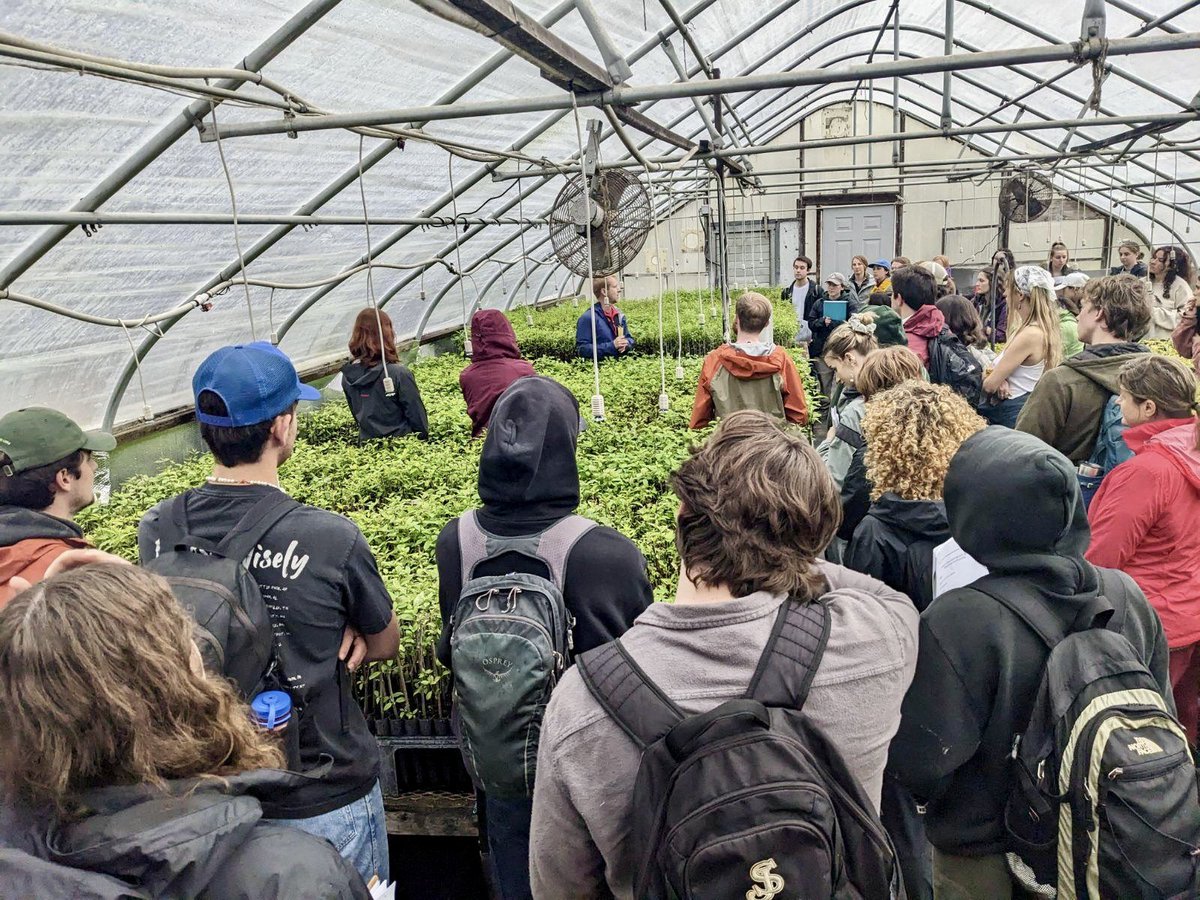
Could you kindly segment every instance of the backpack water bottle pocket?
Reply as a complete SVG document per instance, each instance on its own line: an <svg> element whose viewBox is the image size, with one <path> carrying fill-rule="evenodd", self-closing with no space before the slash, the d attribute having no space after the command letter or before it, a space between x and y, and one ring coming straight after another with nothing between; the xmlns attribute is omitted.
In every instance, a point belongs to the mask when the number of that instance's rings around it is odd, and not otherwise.
<svg viewBox="0 0 1200 900"><path fill-rule="evenodd" d="M547 630L527 618L497 614L485 614L472 617L457 627L452 640L454 698L468 762L482 787L497 797L524 797L532 794L540 724L549 692L563 663Z"/></svg>

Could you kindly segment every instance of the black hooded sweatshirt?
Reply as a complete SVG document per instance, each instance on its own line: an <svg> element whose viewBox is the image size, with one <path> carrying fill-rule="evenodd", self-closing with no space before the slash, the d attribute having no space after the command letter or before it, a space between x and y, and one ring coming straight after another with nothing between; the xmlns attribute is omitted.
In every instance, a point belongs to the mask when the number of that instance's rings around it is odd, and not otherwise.
<svg viewBox="0 0 1200 900"><path fill-rule="evenodd" d="M480 460L478 491L483 505L477 519L483 530L505 537L537 534L576 510L580 497L578 472L575 455L580 420L577 400L566 388L548 377L534 376L518 380L496 401ZM564 602L575 619L574 646L577 655L622 635L653 599L644 557L630 540L611 528L596 526L579 539L568 557L564 575ZM436 559L439 575L439 602L443 626L437 649L438 659L450 667L450 623L462 586L457 517L443 528L436 543ZM546 565L511 552L477 568L476 576L522 572L550 577Z"/></svg>
<svg viewBox="0 0 1200 900"><path fill-rule="evenodd" d="M383 367L379 365L368 367L358 360L352 360L341 369L343 390L354 417L359 426L360 440L416 434L422 439L428 439L428 418L415 380L410 370L397 363L388 363L387 369L394 382L394 392L390 395L384 391Z"/></svg>
<svg viewBox="0 0 1200 900"><path fill-rule="evenodd" d="M844 562L847 567L879 579L889 586L908 595L918 610L922 611L932 602L932 558L934 549L951 537L943 501L919 500L906 500L889 491L872 503L866 516L857 527L847 549Z"/></svg>
<svg viewBox="0 0 1200 900"><path fill-rule="evenodd" d="M257 770L219 779L168 781L164 791L143 784L92 789L81 798L86 814L75 820L61 820L12 807L0 807L0 896L15 898L71 898L75 900L134 900L190 898L213 900L365 900L370 895L358 872L326 841L289 826L263 821L260 798L288 789L307 776L273 770Z"/></svg>
<svg viewBox="0 0 1200 900"><path fill-rule="evenodd" d="M1008 850L1002 811L1012 784L1010 753L1014 736L1026 729L1049 651L1040 637L1002 604L971 586L943 593L921 614L916 674L903 703L901 725L890 747L888 770L917 797L928 801L925 819L930 842L945 853L982 857ZM962 548L996 575L1020 578L1025 583L1018 601L1043 602L1060 611L1065 628L1081 614L1092 614L1099 591L1099 571L1083 558L1091 537L1074 467L1062 454L1030 435L994 425L966 440L951 463L945 483L945 503L952 535ZM1122 579L1128 601L1112 596L1113 619L1162 688L1168 707L1174 710L1168 678L1168 649L1160 621L1134 582L1121 572L1107 571L1107 580Z"/></svg>

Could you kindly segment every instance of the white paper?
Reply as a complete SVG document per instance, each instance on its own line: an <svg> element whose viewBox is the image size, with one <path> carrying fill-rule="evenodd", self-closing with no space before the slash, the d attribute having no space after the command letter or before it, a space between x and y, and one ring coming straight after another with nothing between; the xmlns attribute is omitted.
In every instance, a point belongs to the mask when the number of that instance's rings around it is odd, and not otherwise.
<svg viewBox="0 0 1200 900"><path fill-rule="evenodd" d="M933 554L933 594L935 598L948 591L968 585L988 574L988 570L959 546L952 538L934 549Z"/></svg>
<svg viewBox="0 0 1200 900"><path fill-rule="evenodd" d="M383 882L378 882L371 890L371 894L372 900L395 900L396 896L396 883L394 882L385 885Z"/></svg>

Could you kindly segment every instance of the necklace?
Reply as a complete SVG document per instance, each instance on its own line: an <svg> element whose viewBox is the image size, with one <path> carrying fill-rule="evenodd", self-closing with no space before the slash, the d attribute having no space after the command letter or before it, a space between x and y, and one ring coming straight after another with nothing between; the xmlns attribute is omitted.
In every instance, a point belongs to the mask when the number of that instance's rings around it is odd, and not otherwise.
<svg viewBox="0 0 1200 900"><path fill-rule="evenodd" d="M270 482L255 480L222 478L217 476L210 476L205 480L211 484L244 486L245 485L254 485L265 486L281 490L283 489L277 484Z"/></svg>

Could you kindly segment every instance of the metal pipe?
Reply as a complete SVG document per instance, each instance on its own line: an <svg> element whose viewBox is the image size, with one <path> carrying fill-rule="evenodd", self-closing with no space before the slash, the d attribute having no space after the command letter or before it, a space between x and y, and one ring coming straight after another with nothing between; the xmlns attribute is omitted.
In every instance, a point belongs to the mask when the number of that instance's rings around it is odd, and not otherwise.
<svg viewBox="0 0 1200 900"><path fill-rule="evenodd" d="M614 82L619 83L627 81L631 78L633 73L624 57L616 47L599 17L592 6L590 0L575 0L575 6L597 46L609 74Z"/></svg>
<svg viewBox="0 0 1200 900"><path fill-rule="evenodd" d="M901 130L901 114L899 102L899 76L894 74L892 87L893 101L893 132L898 134ZM900 58L900 9L898 3L893 16L893 61L898 62ZM892 151L892 162L894 166L901 162L901 144L898 140L894 145Z"/></svg>
<svg viewBox="0 0 1200 900"><path fill-rule="evenodd" d="M719 148L723 146L723 140L707 110L698 96L692 96L691 100L694 108L708 132L714 147ZM661 45L665 54L682 82L686 82L688 77L684 67L668 38L664 38Z"/></svg>
<svg viewBox="0 0 1200 900"><path fill-rule="evenodd" d="M942 111L940 123L943 130L949 129L953 124L951 113L952 71L948 67L943 73L943 92ZM954 0L944 0L945 6L945 31L944 56L948 58L953 55L954 47Z"/></svg>
<svg viewBox="0 0 1200 900"><path fill-rule="evenodd" d="M576 100L580 106L627 105L647 101L765 90L776 88L839 83L902 75L942 72L950 68L972 69L1006 65L1042 63L1065 60L1084 61L1106 56L1119 56L1200 48L1200 32L1119 38L1108 42L1079 42L981 52L969 55L945 56L853 66L839 70L818 69L731 77L707 81L641 86L618 86L601 92L577 94ZM378 111L303 117L286 120L227 124L218 129L222 138L396 124L568 109L572 107L572 97L559 94L517 99L458 104L452 107L414 107ZM216 140L216 129L207 129L200 140Z"/></svg>
<svg viewBox="0 0 1200 900"><path fill-rule="evenodd" d="M516 298L516 294L522 285L527 283L529 273L549 261L549 257L536 261L528 267L528 271L524 272L521 277L506 297L502 309L506 311L510 310Z"/></svg>
<svg viewBox="0 0 1200 900"><path fill-rule="evenodd" d="M147 335L123 367L110 393L103 420L105 429L110 431L117 414L121 400L140 363L162 336L182 318L185 313L161 325L158 330ZM324 205L377 163L397 148L397 143L390 141L381 144L364 157L360 165L350 166L338 177L297 209L297 214L310 214ZM255 260L290 233L295 226L285 225L277 227L256 242L243 254L241 260L233 260L191 295L197 296L241 270L242 266ZM454 103L497 70L514 55L511 50L500 49L441 96L435 103ZM544 25L550 26L574 9L573 0L563 0L540 21ZM432 214L441 208L443 204L423 210L422 215Z"/></svg>
<svg viewBox="0 0 1200 900"><path fill-rule="evenodd" d="M213 103L205 99L193 102L124 160L72 206L72 211L89 212L95 210L112 197L186 133L213 108ZM313 0L246 56L237 67L249 70L261 69L327 13L338 5L342 0ZM6 288L69 234L72 226L60 225L50 227L41 233L0 270L0 288ZM230 79L218 82L216 86L225 89L235 88L244 82Z"/></svg>
<svg viewBox="0 0 1200 900"><path fill-rule="evenodd" d="M222 213L176 212L135 213L103 212L0 212L0 226L57 225L79 226L132 225L231 225L234 221L232 214ZM489 225L546 224L546 218L526 218L473 216L447 217L432 216L418 217L372 216L366 221L373 225L409 225L421 227L450 227L466 225ZM237 221L243 225L276 225L311 226L364 225L362 216L337 216L266 214L238 214Z"/></svg>

